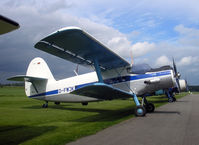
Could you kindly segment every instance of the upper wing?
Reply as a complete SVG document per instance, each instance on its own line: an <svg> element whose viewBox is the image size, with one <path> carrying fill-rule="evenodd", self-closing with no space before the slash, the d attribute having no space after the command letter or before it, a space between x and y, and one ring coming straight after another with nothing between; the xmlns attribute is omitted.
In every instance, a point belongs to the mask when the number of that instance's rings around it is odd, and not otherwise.
<svg viewBox="0 0 199 145"><path fill-rule="evenodd" d="M1 27L0 31L0 35L3 34L7 33L14 30L19 28L20 27L18 23L1 15L0 16L0 29Z"/></svg>
<svg viewBox="0 0 199 145"><path fill-rule="evenodd" d="M128 98L133 96L134 95L128 92L124 91L123 91L110 85L109 85L102 83L96 83L92 84L78 88L74 91L71 92L71 94L73 94L92 97L99 99L106 100L108 100L120 98Z"/></svg>
<svg viewBox="0 0 199 145"><path fill-rule="evenodd" d="M68 27L59 30L51 34L45 38L36 43L35 48L42 50L51 54L62 58L70 61L76 63L83 65L93 65L96 58L98 62L101 69L111 69L120 67L129 66L129 63L113 52L90 35L81 29L77 27Z"/></svg>

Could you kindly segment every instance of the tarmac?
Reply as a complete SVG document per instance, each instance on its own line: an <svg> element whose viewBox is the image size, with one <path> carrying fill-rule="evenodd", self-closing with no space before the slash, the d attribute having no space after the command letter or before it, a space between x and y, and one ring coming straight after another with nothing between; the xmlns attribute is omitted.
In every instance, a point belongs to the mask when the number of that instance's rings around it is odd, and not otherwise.
<svg viewBox="0 0 199 145"><path fill-rule="evenodd" d="M96 133L95 135L84 137L74 142L70 143L66 145L199 145L199 95L190 94L178 100L174 103L169 103L156 109L154 113L147 114L145 117L138 117L130 119Z"/></svg>

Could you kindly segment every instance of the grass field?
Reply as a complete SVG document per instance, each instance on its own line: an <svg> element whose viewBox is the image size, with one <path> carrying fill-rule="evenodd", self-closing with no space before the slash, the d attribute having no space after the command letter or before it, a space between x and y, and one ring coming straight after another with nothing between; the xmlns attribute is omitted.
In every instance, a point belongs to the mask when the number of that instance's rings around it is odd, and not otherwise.
<svg viewBox="0 0 199 145"><path fill-rule="evenodd" d="M127 119L134 117L134 113L133 115L135 105L132 99L107 101L93 103L89 103L88 106L83 106L79 103L65 103L58 105L54 105L53 103L49 103L49 108L41 108L43 102L38 100L30 99L25 96L23 87L4 87L0 89L0 144L8 145L15 144L26 144L59 145L65 144L68 142L73 141L81 137L96 133L96 132ZM154 97L149 97L149 101L155 104L156 107L167 103L167 98L164 96L152 96ZM186 93L183 93L180 95L175 96L179 98L186 95Z"/></svg>

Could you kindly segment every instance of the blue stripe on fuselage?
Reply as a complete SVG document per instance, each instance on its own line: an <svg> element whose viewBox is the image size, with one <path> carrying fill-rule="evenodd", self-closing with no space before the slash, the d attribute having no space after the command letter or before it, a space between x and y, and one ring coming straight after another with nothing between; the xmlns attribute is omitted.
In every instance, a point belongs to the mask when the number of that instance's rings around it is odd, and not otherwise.
<svg viewBox="0 0 199 145"><path fill-rule="evenodd" d="M161 76L170 75L171 73L171 71L169 70L167 71L159 72L146 74L142 74L133 76L125 76L113 78L108 79L104 80L104 83L112 85L113 84L115 84L123 82L132 81L137 80L144 79L152 77L156 77ZM58 89L56 90L50 91L34 95L28 97L32 98L34 97L45 96L54 95L58 94ZM93 83L88 83L75 86L75 90L81 88L85 86L91 85L97 82L91 82Z"/></svg>
<svg viewBox="0 0 199 145"><path fill-rule="evenodd" d="M137 80L144 79L152 77L155 77L167 75L171 74L171 72L169 71L165 71L163 72L159 72L146 74L142 74L133 76L125 76L113 78L104 80L104 83L109 84L115 84L123 82L132 81Z"/></svg>
<svg viewBox="0 0 199 145"><path fill-rule="evenodd" d="M29 95L30 98L34 97L45 96L58 94L58 90L52 90L54 91L50 91L38 94L30 96Z"/></svg>

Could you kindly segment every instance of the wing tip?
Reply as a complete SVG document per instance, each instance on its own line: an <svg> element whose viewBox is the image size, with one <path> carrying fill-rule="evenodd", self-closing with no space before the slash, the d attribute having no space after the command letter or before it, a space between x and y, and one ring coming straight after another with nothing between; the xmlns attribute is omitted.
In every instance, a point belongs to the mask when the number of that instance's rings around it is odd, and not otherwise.
<svg viewBox="0 0 199 145"><path fill-rule="evenodd" d="M83 30L79 27L75 26L67 26L69 27L64 27L59 29L55 31L48 35L56 34L55 33L64 31L73 30L78 30L82 31Z"/></svg>

